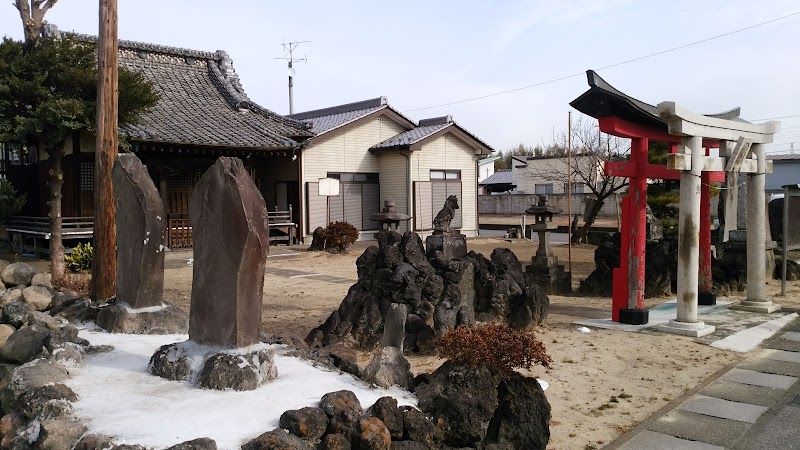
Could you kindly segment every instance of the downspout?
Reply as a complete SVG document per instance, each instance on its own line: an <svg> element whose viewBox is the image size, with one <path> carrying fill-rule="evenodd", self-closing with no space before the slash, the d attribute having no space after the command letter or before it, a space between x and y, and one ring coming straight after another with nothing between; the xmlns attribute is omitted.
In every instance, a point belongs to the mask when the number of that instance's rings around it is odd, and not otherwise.
<svg viewBox="0 0 800 450"><path fill-rule="evenodd" d="M479 207L479 203L480 189L478 181L480 177L480 159L481 155L479 149L479 158L475 161L476 167L476 172L475 185L474 185L476 197L475 198L476 225L476 236L480 236L480 230Z"/></svg>
<svg viewBox="0 0 800 450"><path fill-rule="evenodd" d="M298 189L299 193L298 204L299 212L298 235L298 241L301 245L305 243L306 229L306 218L307 216L305 200L306 196L306 192L304 180L304 150L309 144L310 139L302 142L293 149L293 154L297 156L298 168Z"/></svg>

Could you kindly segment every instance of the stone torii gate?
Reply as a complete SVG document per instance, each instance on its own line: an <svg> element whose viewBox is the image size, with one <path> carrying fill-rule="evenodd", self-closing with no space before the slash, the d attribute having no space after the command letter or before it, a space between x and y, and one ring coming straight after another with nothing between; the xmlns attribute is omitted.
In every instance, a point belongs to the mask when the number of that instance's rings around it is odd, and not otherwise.
<svg viewBox="0 0 800 450"><path fill-rule="evenodd" d="M659 116L667 121L669 134L681 137L678 153L669 155L668 166L681 171L680 188L677 318L658 327L661 331L692 336L701 336L714 332L714 327L705 324L697 319L697 294L699 263L699 246L697 230L700 226L700 195L703 171L721 171L747 173L747 299L734 307L748 311L769 313L779 310L779 306L766 299L764 292L765 280L766 216L765 175L768 171L764 145L772 142L775 134L780 130L780 122L773 121L762 124L752 124L735 117L712 117L694 113L673 102L662 102L657 107ZM704 139L717 140L724 155L719 157L706 157L701 146ZM732 150L728 142L737 142Z"/></svg>

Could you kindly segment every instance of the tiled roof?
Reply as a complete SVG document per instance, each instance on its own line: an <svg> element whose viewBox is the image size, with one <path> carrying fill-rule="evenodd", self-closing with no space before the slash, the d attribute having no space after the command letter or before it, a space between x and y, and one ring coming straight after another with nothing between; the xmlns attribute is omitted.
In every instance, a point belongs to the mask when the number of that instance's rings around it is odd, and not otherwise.
<svg viewBox="0 0 800 450"><path fill-rule="evenodd" d="M419 126L413 129L403 132L377 144L371 147L374 149L382 149L408 146L420 141L448 126L452 125L452 123L447 123L445 124L436 124L423 126Z"/></svg>
<svg viewBox="0 0 800 450"><path fill-rule="evenodd" d="M478 184L481 185L504 184L509 184L513 183L513 178L511 169L500 169L502 170L497 170L494 174L488 177Z"/></svg>
<svg viewBox="0 0 800 450"><path fill-rule="evenodd" d="M385 97L378 98L332 107L299 113L287 116L295 120L304 121L311 123L313 132L320 134L336 128L359 119L364 116L371 114L377 111L388 107L388 103Z"/></svg>
<svg viewBox="0 0 800 450"><path fill-rule="evenodd" d="M766 159L775 161L790 160L800 160L800 154L767 154Z"/></svg>
<svg viewBox="0 0 800 450"><path fill-rule="evenodd" d="M120 129L131 141L150 142L233 148L253 148L264 149L293 147L313 134L306 124L277 114L255 103L247 96L233 67L230 57L223 51L207 52L120 40L119 45L119 65L133 71L142 73L146 79L153 83L161 98L154 108L142 116L140 123ZM96 36L75 35L78 41L96 43Z"/></svg>

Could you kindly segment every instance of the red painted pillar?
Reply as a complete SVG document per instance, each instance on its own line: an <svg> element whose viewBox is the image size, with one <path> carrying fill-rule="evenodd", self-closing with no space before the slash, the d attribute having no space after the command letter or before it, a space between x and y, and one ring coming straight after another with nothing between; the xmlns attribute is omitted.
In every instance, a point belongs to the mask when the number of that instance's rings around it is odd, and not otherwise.
<svg viewBox="0 0 800 450"><path fill-rule="evenodd" d="M711 261L711 218L710 177L711 173L703 171L701 175L700 224L699 247L699 267L698 288L699 292L710 292L713 284L712 278ZM709 156L709 149L706 147L706 156Z"/></svg>
<svg viewBox="0 0 800 450"><path fill-rule="evenodd" d="M647 179L647 156L648 138L632 138L631 143L631 155L630 162L635 168L634 175L629 178L629 187L627 196L623 199L623 212L620 268L614 272L612 296L612 320L620 322L620 309L643 309L645 265Z"/></svg>

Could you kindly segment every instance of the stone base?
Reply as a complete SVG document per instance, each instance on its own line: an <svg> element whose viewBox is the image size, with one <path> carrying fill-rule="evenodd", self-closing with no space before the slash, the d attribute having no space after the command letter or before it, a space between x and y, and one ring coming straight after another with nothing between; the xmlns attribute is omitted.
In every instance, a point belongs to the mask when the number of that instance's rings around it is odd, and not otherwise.
<svg viewBox="0 0 800 450"><path fill-rule="evenodd" d="M568 294L572 292L571 277L571 273L564 271L564 265L558 265L551 267L545 267L530 265L525 270L532 275L533 282L543 290L546 295L557 295Z"/></svg>
<svg viewBox="0 0 800 450"><path fill-rule="evenodd" d="M645 309L620 309L619 320L620 324L637 325L644 325L648 323L649 319L649 310Z"/></svg>
<svg viewBox="0 0 800 450"><path fill-rule="evenodd" d="M226 390L230 389L240 391L254 390L266 382L277 377L277 369L274 364L274 351L265 344L259 344L245 348L225 350L203 346L190 341L161 346L151 357L147 370L151 374L175 381L187 381L203 389Z"/></svg>
<svg viewBox="0 0 800 450"><path fill-rule="evenodd" d="M667 333L693 337L701 337L712 333L716 330L714 326L704 324L701 320L693 323L681 322L674 320L670 320L668 323L659 325L655 327L656 330Z"/></svg>
<svg viewBox="0 0 800 450"><path fill-rule="evenodd" d="M770 313L778 311L781 309L781 306L774 303L770 301L759 302L749 301L743 301L738 304L731 306L731 309L741 310L746 311L758 313Z"/></svg>
<svg viewBox="0 0 800 450"><path fill-rule="evenodd" d="M698 305L705 306L709 306L716 305L716 293L710 292L702 291L698 293Z"/></svg>
<svg viewBox="0 0 800 450"><path fill-rule="evenodd" d="M467 253L466 236L462 234L434 234L426 238L426 256L434 259L436 251L440 251L444 255L445 259L458 259L464 257Z"/></svg>
<svg viewBox="0 0 800 450"><path fill-rule="evenodd" d="M114 304L101 308L97 315L97 325L112 333L143 334L175 334L188 332L189 320L188 314L176 306L166 303L161 307L157 307L134 309L124 304Z"/></svg>

